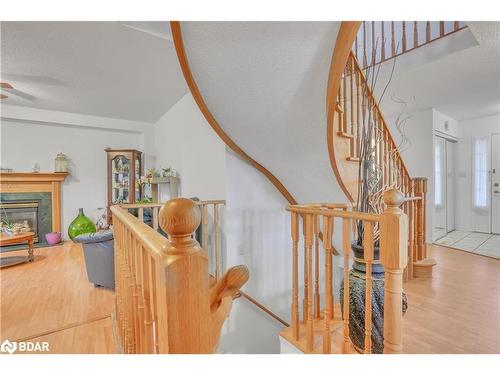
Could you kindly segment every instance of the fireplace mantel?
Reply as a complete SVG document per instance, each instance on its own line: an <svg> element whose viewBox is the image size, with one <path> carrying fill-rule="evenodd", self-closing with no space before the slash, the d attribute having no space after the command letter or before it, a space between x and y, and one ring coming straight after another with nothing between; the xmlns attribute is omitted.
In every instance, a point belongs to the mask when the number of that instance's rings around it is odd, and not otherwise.
<svg viewBox="0 0 500 375"><path fill-rule="evenodd" d="M57 232L61 232L61 185L64 180L70 173L31 173L13 172L11 173L0 173L0 193L25 193L48 192L52 194L52 231Z"/></svg>

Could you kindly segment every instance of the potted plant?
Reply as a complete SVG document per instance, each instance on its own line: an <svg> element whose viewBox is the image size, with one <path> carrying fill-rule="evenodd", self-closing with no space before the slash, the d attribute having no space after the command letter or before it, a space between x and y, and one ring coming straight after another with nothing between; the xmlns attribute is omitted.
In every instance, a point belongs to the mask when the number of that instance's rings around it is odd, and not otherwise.
<svg viewBox="0 0 500 375"><path fill-rule="evenodd" d="M375 214L382 214L384 210L383 194L387 189L401 189L401 176L398 168L390 168L396 164L394 159L395 153L390 153L388 160L378 157L379 145L384 141L377 117L373 115L378 109L384 94L391 80L395 65L378 101L367 99L368 93L363 92L363 101L364 109L360 121L360 134L358 135L360 144L357 200L353 209L360 212ZM350 244L354 255L353 266L349 273L349 332L351 341L356 350L364 351L365 322L366 265L364 261L364 250L363 246L364 232L364 222L360 220L354 223L355 240ZM380 229L376 223L373 234L374 250L372 268L372 297L372 353L383 353L384 282L385 276L383 267L380 263L380 249L379 245ZM380 63L376 69L374 60L370 67L365 69L366 79L366 86L373 94L379 73ZM401 133L403 140L402 145L407 141L401 129L409 118L399 115L396 120L396 127ZM383 175L385 170L392 174L391 183L384 183ZM340 300L343 312L343 303L344 283L342 282L340 292ZM403 313L407 308L406 296L403 292Z"/></svg>

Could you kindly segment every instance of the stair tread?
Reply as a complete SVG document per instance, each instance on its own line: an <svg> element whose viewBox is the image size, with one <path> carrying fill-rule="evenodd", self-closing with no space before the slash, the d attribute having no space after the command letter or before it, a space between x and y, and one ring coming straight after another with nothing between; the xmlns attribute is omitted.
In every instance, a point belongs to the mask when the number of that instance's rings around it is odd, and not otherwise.
<svg viewBox="0 0 500 375"><path fill-rule="evenodd" d="M338 131L337 134L338 136L351 139L355 137L354 136L350 134L344 132Z"/></svg>
<svg viewBox="0 0 500 375"><path fill-rule="evenodd" d="M350 156L346 158L348 161L355 161L357 162L361 159L358 157L354 157Z"/></svg>
<svg viewBox="0 0 500 375"><path fill-rule="evenodd" d="M430 267L435 265L438 263L432 258L427 258L422 260L413 262L414 265L421 266L426 266Z"/></svg>
<svg viewBox="0 0 500 375"><path fill-rule="evenodd" d="M292 327L288 327L280 332L280 336L284 338L299 350L307 354L323 354L323 336L325 320L323 316L318 319L314 319L313 326L313 351L307 351L307 342L306 325L300 321L299 326L299 339L295 340L293 337ZM341 318L340 304L334 304L334 319L330 320L331 342L331 354L343 354L343 346L344 342L343 331L343 321ZM349 354L359 354L351 344Z"/></svg>

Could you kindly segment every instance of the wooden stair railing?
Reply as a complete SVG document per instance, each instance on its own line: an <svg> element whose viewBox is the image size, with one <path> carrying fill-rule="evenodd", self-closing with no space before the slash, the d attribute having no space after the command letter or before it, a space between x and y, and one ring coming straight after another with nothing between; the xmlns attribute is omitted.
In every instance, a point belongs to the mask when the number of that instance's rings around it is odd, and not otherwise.
<svg viewBox="0 0 500 375"><path fill-rule="evenodd" d="M384 62L420 47L466 28L468 27L464 22L458 21L452 22L436 21L363 21L360 27L353 47L353 51L363 69Z"/></svg>
<svg viewBox="0 0 500 375"><path fill-rule="evenodd" d="M348 197L351 202L356 202L359 182L359 162L361 151L362 124L369 118L375 123L373 127L377 160L378 164L383 166L380 171L383 186L400 190L405 195L404 212L409 215L410 231L408 248L409 260L408 268L405 272L405 278L422 277L430 276L435 262L427 257L425 237L425 215L427 179L419 177L411 177L399 152L398 147L392 136L387 123L362 69L354 53L351 51L341 81L335 110L333 139L328 140L334 144L335 154L335 164L341 178L340 182L348 193Z"/></svg>
<svg viewBox="0 0 500 375"><path fill-rule="evenodd" d="M209 259L209 272L217 280L222 276L223 268L222 245L222 236L221 219L225 205L225 200L208 200L202 201L194 200L195 204L200 207L201 215L201 224L197 231L193 234L193 238L197 240L203 249L207 252ZM149 226L158 231L159 227L159 213L162 203L138 203L136 204L121 204L120 207L124 208L133 213L141 222L145 222L146 218L146 211L151 210L151 220L147 222Z"/></svg>
<svg viewBox="0 0 500 375"><path fill-rule="evenodd" d="M232 300L238 296L238 291L248 279L248 269L243 266L232 267L221 279L212 281L209 274L207 253L192 236L201 221L201 211L193 200L178 198L165 203L156 216L156 223L168 235L168 239L127 211L129 209L119 206L112 206L115 243L115 296L117 329L121 347L124 353L211 353L216 350L222 325L231 310Z"/></svg>
<svg viewBox="0 0 500 375"><path fill-rule="evenodd" d="M351 234L354 222L360 219L365 225L365 235L363 243L366 268L365 320L364 354L370 354L372 346L372 315L371 288L372 276L371 269L374 259L374 230L377 223L380 228L380 260L385 270L384 297L384 353L402 353L402 301L403 271L407 263L408 217L399 207L404 203L404 195L396 189L384 192L385 210L383 214L370 214L352 211L345 205L324 204L298 205L289 206L287 210L291 212L292 259L292 281L291 326L283 330L280 335L304 353L343 354L356 352L349 335L350 310L349 305L349 274L351 247ZM342 222L341 228L344 263L344 291L343 312L338 303L334 303L333 290L333 267L331 245L335 218ZM299 289L300 231L301 226L303 241L304 285L302 293ZM320 256L324 260L324 282L322 288L318 288ZM320 253L318 250L318 228L322 229L325 240ZM320 293L325 297L324 308L321 311ZM301 309L299 301L300 294L304 297Z"/></svg>

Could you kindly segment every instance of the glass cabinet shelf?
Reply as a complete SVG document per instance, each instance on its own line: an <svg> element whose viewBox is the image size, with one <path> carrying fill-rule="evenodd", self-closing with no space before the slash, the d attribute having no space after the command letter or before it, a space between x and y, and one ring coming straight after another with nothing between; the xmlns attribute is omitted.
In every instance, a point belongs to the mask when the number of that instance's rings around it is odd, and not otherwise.
<svg viewBox="0 0 500 375"><path fill-rule="evenodd" d="M109 210L110 205L121 204L134 203L141 198L142 193L141 189L141 185L137 182L142 173L142 154L140 151L128 149L105 149L107 154L108 172L108 220L111 225L111 214Z"/></svg>

